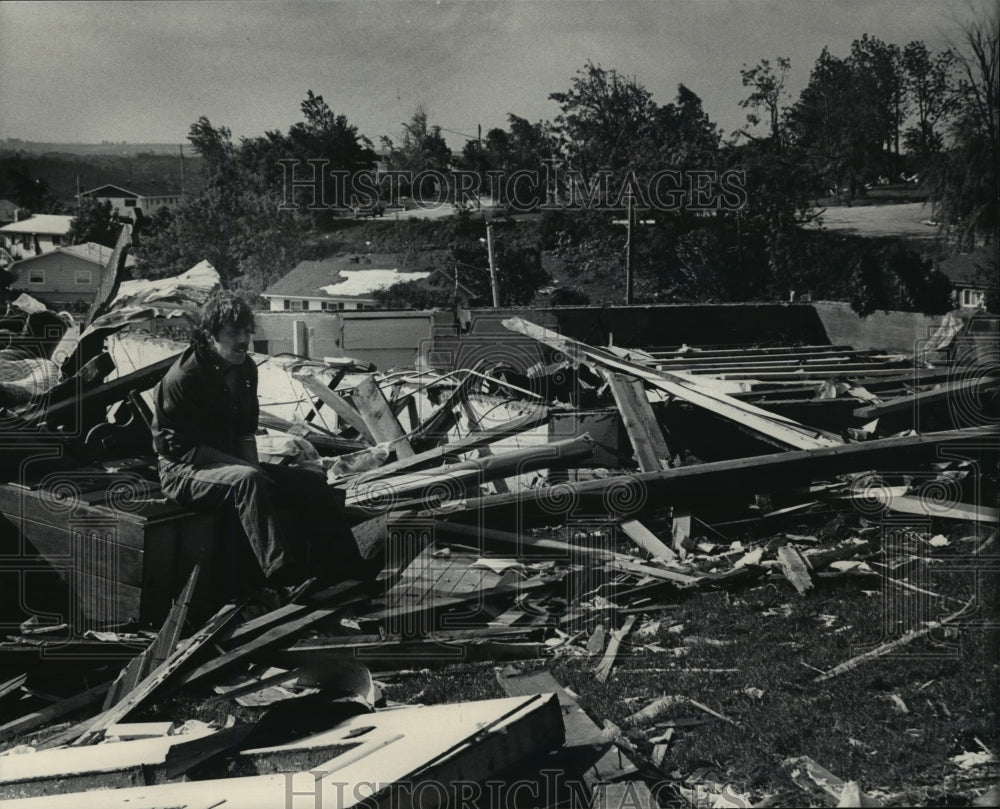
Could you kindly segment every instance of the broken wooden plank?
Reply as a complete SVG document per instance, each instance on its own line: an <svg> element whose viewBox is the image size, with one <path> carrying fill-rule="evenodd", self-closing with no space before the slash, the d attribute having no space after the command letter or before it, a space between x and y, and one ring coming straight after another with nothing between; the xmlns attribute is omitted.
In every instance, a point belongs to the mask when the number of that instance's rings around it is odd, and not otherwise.
<svg viewBox="0 0 1000 809"><path fill-rule="evenodd" d="M981 377L976 379L951 380L937 389L919 392L893 398L881 403L858 408L853 413L855 417L868 421L892 414L918 413L920 408L967 397L970 393L979 394L1000 388L1000 377Z"/></svg>
<svg viewBox="0 0 1000 809"><path fill-rule="evenodd" d="M993 524L1000 522L1000 510L982 504L960 503L942 503L930 498L925 499L917 495L899 495L885 497L886 507L893 512L927 517ZM865 490L864 497L868 500L869 490Z"/></svg>
<svg viewBox="0 0 1000 809"><path fill-rule="evenodd" d="M652 565L645 565L616 559L606 563L609 568L619 570L641 576L648 577L670 582L682 587L690 587L698 584L705 577L701 575L696 576L667 569L659 568Z"/></svg>
<svg viewBox="0 0 1000 809"><path fill-rule="evenodd" d="M840 446L842 442L823 433L786 418L728 396L710 391L695 381L670 373L652 370L636 363L621 360L612 353L594 348L518 317L501 321L506 328L537 340L576 361L595 364L605 369L630 374L667 393L730 420L780 446L798 449L814 449Z"/></svg>
<svg viewBox="0 0 1000 809"><path fill-rule="evenodd" d="M650 405L644 389L640 381L617 373L610 373L606 375L613 397L621 414L623 422L630 439L640 471L647 472L669 468L671 456L661 428Z"/></svg>
<svg viewBox="0 0 1000 809"><path fill-rule="evenodd" d="M602 782L620 780L636 773L637 769L633 762L604 735L601 728L586 714L573 697L548 671L524 673L509 669L497 672L497 679L504 692L510 696L544 693L556 693L562 711L565 728L565 747L544 763L567 774L580 774L590 789Z"/></svg>
<svg viewBox="0 0 1000 809"><path fill-rule="evenodd" d="M185 621L195 587L199 577L200 565L195 564L184 588L172 607L164 623L153 642L127 665L115 680L104 701L103 709L107 710L120 701L141 681L154 669L163 663L174 651Z"/></svg>
<svg viewBox="0 0 1000 809"><path fill-rule="evenodd" d="M178 649L118 703L93 719L69 729L64 735L65 741L72 743L76 746L93 744L100 740L108 727L119 722L144 701L163 688L165 682L197 652L215 636L238 612L236 605L226 604L182 647ZM63 743L63 736L47 741L46 748Z"/></svg>
<svg viewBox="0 0 1000 809"><path fill-rule="evenodd" d="M341 604L312 610L292 620L286 621L254 638L242 643L231 651L227 652L176 678L171 687L171 691L193 684L223 669L238 666L262 651L272 648L287 638L291 637L312 625L344 609Z"/></svg>
<svg viewBox="0 0 1000 809"><path fill-rule="evenodd" d="M312 611L318 606L337 599L338 605L342 604L344 599L357 593L361 588L360 583L353 581L344 581L324 589L311 596L302 603L291 603L239 624L230 630L220 633L217 640L222 645L232 648L240 645L263 632L286 623Z"/></svg>
<svg viewBox="0 0 1000 809"><path fill-rule="evenodd" d="M620 523L621 530L634 542L654 559L660 558L669 561L677 560L677 554L650 531L639 520L625 520Z"/></svg>
<svg viewBox="0 0 1000 809"><path fill-rule="evenodd" d="M346 501L348 506L374 510L376 514L405 507L408 500L420 501L437 499L442 502L461 499L468 489L483 483L543 468L561 468L594 457L594 443L588 434L577 437L459 462L436 469L394 476L391 480L380 479L360 482L349 489Z"/></svg>
<svg viewBox="0 0 1000 809"><path fill-rule="evenodd" d="M813 587L808 564L799 551L791 545L782 545L777 551L776 555L786 579L791 583L799 595L804 595Z"/></svg>
<svg viewBox="0 0 1000 809"><path fill-rule="evenodd" d="M560 484L560 489L573 493L574 497L563 497L576 509L595 505L606 510L608 502L615 502L618 514L637 515L650 508L705 499L705 492L725 492L729 495L774 491L798 485L805 479L828 479L832 475L878 469L912 468L911 464L938 460L939 448L951 444L975 445L978 452L996 451L1000 446L1000 434L996 427L978 427L868 441L813 450L789 451L675 468L667 470ZM546 487L467 499L463 504L465 512L488 510L491 516L500 508L519 513L524 525L536 518L550 524L556 508Z"/></svg>
<svg viewBox="0 0 1000 809"><path fill-rule="evenodd" d="M449 457L453 457L510 437L546 423L550 417L548 408L540 408L534 411L514 419L501 427L482 430L447 444L418 453L411 457L395 461L363 474L355 479L356 484L396 475L406 471L414 471L439 464Z"/></svg>
<svg viewBox="0 0 1000 809"><path fill-rule="evenodd" d="M52 722L59 718L101 702L111 685L110 680L80 693L6 723L0 727L0 740L4 740L18 735L22 735Z"/></svg>
<svg viewBox="0 0 1000 809"><path fill-rule="evenodd" d="M27 680L27 674L23 673L5 682L0 683L0 699L18 690L24 685Z"/></svg>
<svg viewBox="0 0 1000 809"><path fill-rule="evenodd" d="M352 390L351 401L356 408L376 443L389 443L391 449L395 450L397 458L411 457L415 454L400 423L391 409L381 389L372 377L366 377Z"/></svg>
<svg viewBox="0 0 1000 809"><path fill-rule="evenodd" d="M847 660L815 678L813 682L822 682L854 669L866 662L876 659L929 634L940 627L953 623L968 612L975 602L975 597L957 611L939 621L931 621L923 628L911 631L896 639Z"/></svg>
<svg viewBox="0 0 1000 809"><path fill-rule="evenodd" d="M607 681L614 666L619 647L632 628L638 617L634 614L628 616L621 628L613 631L603 657L595 670L595 679L602 683Z"/></svg>
<svg viewBox="0 0 1000 809"><path fill-rule="evenodd" d="M308 393L328 406L337 414L338 418L355 429L363 439L371 443L377 443L371 433L367 424L355 407L348 402L341 396L328 389L325 385L311 375L300 374L293 376Z"/></svg>
<svg viewBox="0 0 1000 809"><path fill-rule="evenodd" d="M456 422L455 409L476 381L480 378L474 369L465 370L465 376L453 389L439 406L420 424L411 431L409 437L412 444L440 443L448 429Z"/></svg>

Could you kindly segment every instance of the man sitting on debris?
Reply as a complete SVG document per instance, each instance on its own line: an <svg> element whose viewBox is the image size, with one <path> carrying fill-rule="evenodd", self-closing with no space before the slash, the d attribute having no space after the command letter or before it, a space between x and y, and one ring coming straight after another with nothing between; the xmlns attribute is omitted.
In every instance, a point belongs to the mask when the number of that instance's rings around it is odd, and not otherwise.
<svg viewBox="0 0 1000 809"><path fill-rule="evenodd" d="M215 292L206 305L191 343L154 391L153 445L159 456L159 474L163 493L179 504L196 507L213 507L231 503L269 587L285 590L312 576L322 579L357 577L364 566L334 493L322 476L308 470L258 463L254 435L258 427L257 368L248 351L254 329L253 316L248 304L229 291ZM285 514L295 515L299 530L293 531Z"/></svg>

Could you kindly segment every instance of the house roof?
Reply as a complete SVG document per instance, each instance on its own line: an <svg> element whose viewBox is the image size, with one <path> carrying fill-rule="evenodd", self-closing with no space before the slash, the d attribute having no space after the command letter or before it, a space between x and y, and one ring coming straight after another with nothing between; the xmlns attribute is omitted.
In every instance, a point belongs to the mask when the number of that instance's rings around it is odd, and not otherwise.
<svg viewBox="0 0 1000 809"><path fill-rule="evenodd" d="M27 219L0 227L0 232L9 233L51 235L64 235L68 234L73 217L71 216L44 214L37 214Z"/></svg>
<svg viewBox="0 0 1000 809"><path fill-rule="evenodd" d="M959 253L937 262L937 269L956 285L986 287L986 277L990 267L996 272L997 260L996 246L989 248L980 248L969 253Z"/></svg>
<svg viewBox="0 0 1000 809"><path fill-rule="evenodd" d="M89 242L81 244L63 247L38 255L25 258L15 262L15 268L30 262L57 254L71 255L86 260L103 267L107 265L113 253L113 249L93 242ZM125 267L133 267L136 262L134 256L128 255L125 260Z"/></svg>
<svg viewBox="0 0 1000 809"><path fill-rule="evenodd" d="M129 181L128 185L116 184L105 184L82 192L82 196L148 197L153 196L179 196L183 193L179 188L160 181Z"/></svg>
<svg viewBox="0 0 1000 809"><path fill-rule="evenodd" d="M421 280L429 276L429 271L408 271L400 272L398 268L405 257L395 254L372 254L363 256L351 255L338 256L316 261L303 261L292 270L265 290L262 295L269 297L348 298L369 298L374 291L389 286L399 281Z"/></svg>

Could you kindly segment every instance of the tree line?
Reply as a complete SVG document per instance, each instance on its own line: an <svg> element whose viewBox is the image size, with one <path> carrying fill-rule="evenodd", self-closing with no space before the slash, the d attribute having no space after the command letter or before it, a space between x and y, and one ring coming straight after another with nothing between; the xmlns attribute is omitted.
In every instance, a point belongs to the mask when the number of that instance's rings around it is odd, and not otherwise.
<svg viewBox="0 0 1000 809"><path fill-rule="evenodd" d="M786 299L791 289L848 300L862 313L879 308L947 308L947 284L918 250L895 241L861 242L803 227L816 217L816 200L829 197L851 205L877 186L905 182L926 188L949 243L961 249L992 241L997 217L997 14L987 14L964 25L961 44L935 53L917 40L901 47L865 34L842 57L823 49L797 99L787 88L791 64L787 58L764 59L741 70L746 126L726 136L707 114L696 91L681 83L673 100L663 105L635 78L587 61L566 90L549 94L559 111L551 120L532 122L510 113L507 127L492 129L453 152L424 109L417 110L396 141L383 136L379 148L311 90L301 104L302 119L287 130L234 140L229 129L202 117L191 126L188 139L203 163L203 188L178 209L158 212L137 228L140 274L159 275L182 271L203 258L213 262L227 285L255 295L303 259L322 257L349 238L348 226L335 210L277 210L284 191L282 161L323 161L324 169L351 172L383 168L412 172L473 171L487 188L490 176L530 171L541 177L558 165L561 187L533 187L542 213L536 223L507 229L500 266L505 276L501 287L505 303L525 303L546 280L538 254L547 249L582 279L620 273L623 231L601 207L624 202L620 190L634 183L641 202L642 182L663 169L705 173L704 192L726 172L740 172L747 195L738 208L704 211L691 204L695 188L680 189L683 205L639 211L646 224L635 237L636 297L647 301ZM486 264L482 222L461 215L435 234L450 251L449 271L477 290L489 281L478 268ZM81 212L75 234L109 236L105 213L92 208ZM590 205L580 210L546 210L545 202L573 193L573 182L588 193ZM426 190L404 186L396 192L415 197Z"/></svg>

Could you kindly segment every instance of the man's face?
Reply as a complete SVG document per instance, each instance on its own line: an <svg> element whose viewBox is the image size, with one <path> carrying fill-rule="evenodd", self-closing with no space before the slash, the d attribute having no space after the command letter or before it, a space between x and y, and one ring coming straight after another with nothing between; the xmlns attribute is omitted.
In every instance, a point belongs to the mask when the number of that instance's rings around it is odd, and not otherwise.
<svg viewBox="0 0 1000 809"><path fill-rule="evenodd" d="M248 353L253 330L249 327L238 328L231 325L225 325L219 331L217 335L211 338L211 347L225 362L231 365L238 365L242 364Z"/></svg>

